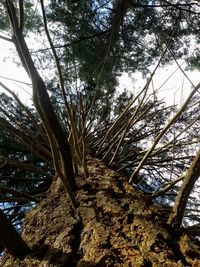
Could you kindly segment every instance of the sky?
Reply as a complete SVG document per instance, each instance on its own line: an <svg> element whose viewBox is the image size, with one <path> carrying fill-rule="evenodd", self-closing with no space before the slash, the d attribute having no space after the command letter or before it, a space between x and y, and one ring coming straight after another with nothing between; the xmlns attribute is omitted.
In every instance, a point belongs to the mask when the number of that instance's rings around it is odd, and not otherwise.
<svg viewBox="0 0 200 267"><path fill-rule="evenodd" d="M164 99L166 103L170 105L175 104L181 105L184 101L190 92L192 87L190 83L180 70L175 63L163 68L159 68L156 73L150 86L150 93L154 87L154 91L158 91L158 96L160 99ZM31 87L22 83L31 83L26 73L23 68L13 61L13 54L15 50L12 44L6 41L0 39L0 81L14 91L21 99L24 103L28 103L31 96ZM139 73L135 73L131 78L128 74L124 73L119 80L119 90L123 90L125 88L133 92L139 92L144 86L147 81L141 77L143 76ZM199 71L187 71L186 73L195 86L200 80L200 76ZM5 79L6 78L14 79L23 82L21 83ZM180 63L183 68L184 68L184 63Z"/></svg>
<svg viewBox="0 0 200 267"><path fill-rule="evenodd" d="M0 81L20 96L21 99L26 103L29 98L30 100L31 94L31 87L24 84L22 83L30 83L30 80L24 69L15 62L13 60L14 46L10 43L6 41L0 39ZM9 79L13 79L15 80L23 82L21 83L10 80ZM0 87L0 91L4 91L1 89Z"/></svg>
<svg viewBox="0 0 200 267"><path fill-rule="evenodd" d="M158 99L164 99L166 103L170 105L177 104L181 106L191 91L192 87L191 83L188 80L182 72L175 63L164 68L160 68L157 70L152 82L150 85L150 92L153 90L158 92ZM142 89L146 82L142 77L142 75L137 72L134 76L135 81L133 81L132 85L138 91ZM200 72L196 70L194 71L184 71L195 86L200 82ZM127 88L131 86L130 82L131 78L125 73L120 79L120 88ZM182 69L187 65L180 62Z"/></svg>

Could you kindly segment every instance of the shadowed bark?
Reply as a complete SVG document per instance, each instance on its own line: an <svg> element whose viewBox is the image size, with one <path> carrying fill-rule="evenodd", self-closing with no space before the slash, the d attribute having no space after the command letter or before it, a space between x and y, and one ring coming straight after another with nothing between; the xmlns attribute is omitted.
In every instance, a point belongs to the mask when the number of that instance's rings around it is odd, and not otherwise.
<svg viewBox="0 0 200 267"><path fill-rule="evenodd" d="M200 258L199 247L197 243L191 241L184 231L177 232L167 225L168 211L161 207L154 205L151 201L138 191L128 184L126 180L115 172L109 169L100 160L89 159L88 165L89 175L88 179L80 175L76 177L78 190L77 189L76 200L79 206L78 209L83 221L78 221L72 208L70 208L70 201L66 198L66 194L59 179L54 182L47 195L47 198L40 203L37 207L28 213L24 222L22 236L32 249L31 256L22 261L12 259L8 256L4 260L12 264L4 266L20 267L31 266L64 266L80 266L132 266L136 267L149 266L200 266Z"/></svg>
<svg viewBox="0 0 200 267"><path fill-rule="evenodd" d="M19 259L23 259L29 254L30 250L26 243L24 241L21 237L17 231L11 223L7 218L2 210L0 210L0 249L6 247L8 252L15 257L18 257Z"/></svg>

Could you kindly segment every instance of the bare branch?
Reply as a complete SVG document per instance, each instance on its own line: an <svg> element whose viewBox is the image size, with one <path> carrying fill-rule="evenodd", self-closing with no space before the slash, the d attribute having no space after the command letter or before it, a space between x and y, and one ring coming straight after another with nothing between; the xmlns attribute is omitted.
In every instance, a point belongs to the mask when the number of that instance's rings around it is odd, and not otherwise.
<svg viewBox="0 0 200 267"><path fill-rule="evenodd" d="M172 7L176 9L188 12L194 14L199 14L199 12L196 12L191 9L194 5L195 6L199 7L199 4L194 2L190 3L178 3L174 4L169 2L170 1L166 1L165 0L166 4L144 4L136 3L132 0L131 3L132 1L132 6L136 7L149 8L163 8Z"/></svg>
<svg viewBox="0 0 200 267"><path fill-rule="evenodd" d="M4 194L5 192L16 196L26 198L28 200L36 202L36 203L39 202L39 199L30 195L26 193L15 190L5 186L0 185L0 194L3 190Z"/></svg>
<svg viewBox="0 0 200 267"><path fill-rule="evenodd" d="M173 209L169 217L168 222L171 225L176 228L177 227L179 228L182 222L183 217L184 213L188 200L189 197L192 191L194 186L200 175L200 148L196 155L192 162L192 163L186 174L180 189L177 196Z"/></svg>
<svg viewBox="0 0 200 267"><path fill-rule="evenodd" d="M23 31L24 25L24 1L23 0L19 0L19 28L22 32Z"/></svg>
<svg viewBox="0 0 200 267"><path fill-rule="evenodd" d="M12 28L14 32L14 33L18 30L19 26L19 23L17 15L13 2L10 0L5 0L5 4L7 8L7 11L9 16L10 22L12 26Z"/></svg>
<svg viewBox="0 0 200 267"><path fill-rule="evenodd" d="M176 184L184 179L184 177L181 177L175 180L176 181L171 181L166 183L160 187L155 190L152 195L152 198L155 198L159 196L163 195L168 191L173 188L175 184ZM164 189L161 189L162 188Z"/></svg>
<svg viewBox="0 0 200 267"><path fill-rule="evenodd" d="M72 46L86 40L92 39L105 34L109 32L111 30L104 30L106 31L102 31L89 36L82 37L77 40L74 40L69 43L61 45L53 45L54 49L58 49L65 48ZM32 54L40 52L43 52L48 50L52 50L52 47L46 47L48 48L40 49L39 49L35 51L31 51L30 53Z"/></svg>
<svg viewBox="0 0 200 267"><path fill-rule="evenodd" d="M10 42L13 42L12 38L6 37L2 35L0 35L0 39Z"/></svg>
<svg viewBox="0 0 200 267"><path fill-rule="evenodd" d="M32 86L32 84L30 83L28 83L14 79L3 76L0 75L0 78L8 80L19 83L24 84L28 86Z"/></svg>
<svg viewBox="0 0 200 267"><path fill-rule="evenodd" d="M22 260L23 259L30 253L30 249L23 239L21 237L17 231L10 222L5 215L1 209L0 212L0 234L1 238L0 241L0 245L8 250L10 254Z"/></svg>

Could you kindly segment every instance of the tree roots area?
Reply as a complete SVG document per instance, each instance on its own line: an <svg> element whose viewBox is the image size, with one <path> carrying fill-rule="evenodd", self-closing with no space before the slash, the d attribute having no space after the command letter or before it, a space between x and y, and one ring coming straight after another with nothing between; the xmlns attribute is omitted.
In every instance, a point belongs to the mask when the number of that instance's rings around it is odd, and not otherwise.
<svg viewBox="0 0 200 267"><path fill-rule="evenodd" d="M197 242L189 238L184 230L177 231L166 224L169 210L153 203L149 198L139 191L135 189L122 177L112 170L108 169L101 161L94 159L88 159L89 178L77 174L77 183L76 200L78 204L76 213L71 206L67 195L59 179L54 181L46 196L35 208L28 212L23 222L22 236L31 249L31 254L21 261L6 254L1 259L0 266L23 267L90 267L94 266L103 267L128 266L132 267L186 266L200 266L200 250Z"/></svg>

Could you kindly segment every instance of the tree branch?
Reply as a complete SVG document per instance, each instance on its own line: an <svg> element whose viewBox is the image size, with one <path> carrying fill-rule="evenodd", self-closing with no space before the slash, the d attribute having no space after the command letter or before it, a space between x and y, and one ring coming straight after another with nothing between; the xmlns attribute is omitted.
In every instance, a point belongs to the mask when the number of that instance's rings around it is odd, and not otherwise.
<svg viewBox="0 0 200 267"><path fill-rule="evenodd" d="M183 217L184 213L187 203L189 197L192 191L196 181L197 181L200 175L200 148L196 155L192 162L192 163L187 172L177 196L176 200L171 213L168 220L168 224L172 225L175 228L179 228L182 222Z"/></svg>
<svg viewBox="0 0 200 267"><path fill-rule="evenodd" d="M75 40L69 43L61 45L53 45L54 49L66 48L72 46L81 42L87 40L98 37L99 36L103 35L109 32L111 30L104 30L106 31L99 32L95 34L88 36L83 37L77 40ZM47 47L47 48L36 50L38 51L31 51L30 53L32 54L40 52L43 52L48 50L52 50L52 47Z"/></svg>
<svg viewBox="0 0 200 267"><path fill-rule="evenodd" d="M24 25L24 4L23 0L19 0L19 27L20 31L23 31Z"/></svg>
<svg viewBox="0 0 200 267"><path fill-rule="evenodd" d="M0 39L10 42L12 42L13 44L13 42L12 38L7 37L0 35Z"/></svg>
<svg viewBox="0 0 200 267"><path fill-rule="evenodd" d="M4 211L0 210L0 237L1 235L0 241L0 245L5 248L6 248L9 253L15 257L16 257L22 260L30 253L30 249L11 223L7 218L3 212Z"/></svg>
<svg viewBox="0 0 200 267"><path fill-rule="evenodd" d="M15 190L5 186L1 186L0 184L0 194L2 191L19 197L27 198L25 199L38 203L39 201L39 199L35 197L34 197L29 194Z"/></svg>
<svg viewBox="0 0 200 267"><path fill-rule="evenodd" d="M57 175L61 174L60 177L69 196L73 207L76 207L75 201L74 192L76 188L76 183L73 169L72 158L70 147L65 133L64 133L56 114L53 107L44 82L37 70L32 59L28 48L22 33L21 29L14 23L11 23L14 32L13 39L15 45L19 56L21 60L23 65L26 70L32 81L33 87L33 101L42 121L46 131L52 151L52 155L54 162L55 169L57 172L57 167L60 163L60 156L64 162L64 166L66 173L63 175L60 171ZM14 6L11 0L6 0L7 11L11 21L12 22L12 15L16 18L16 11Z"/></svg>

